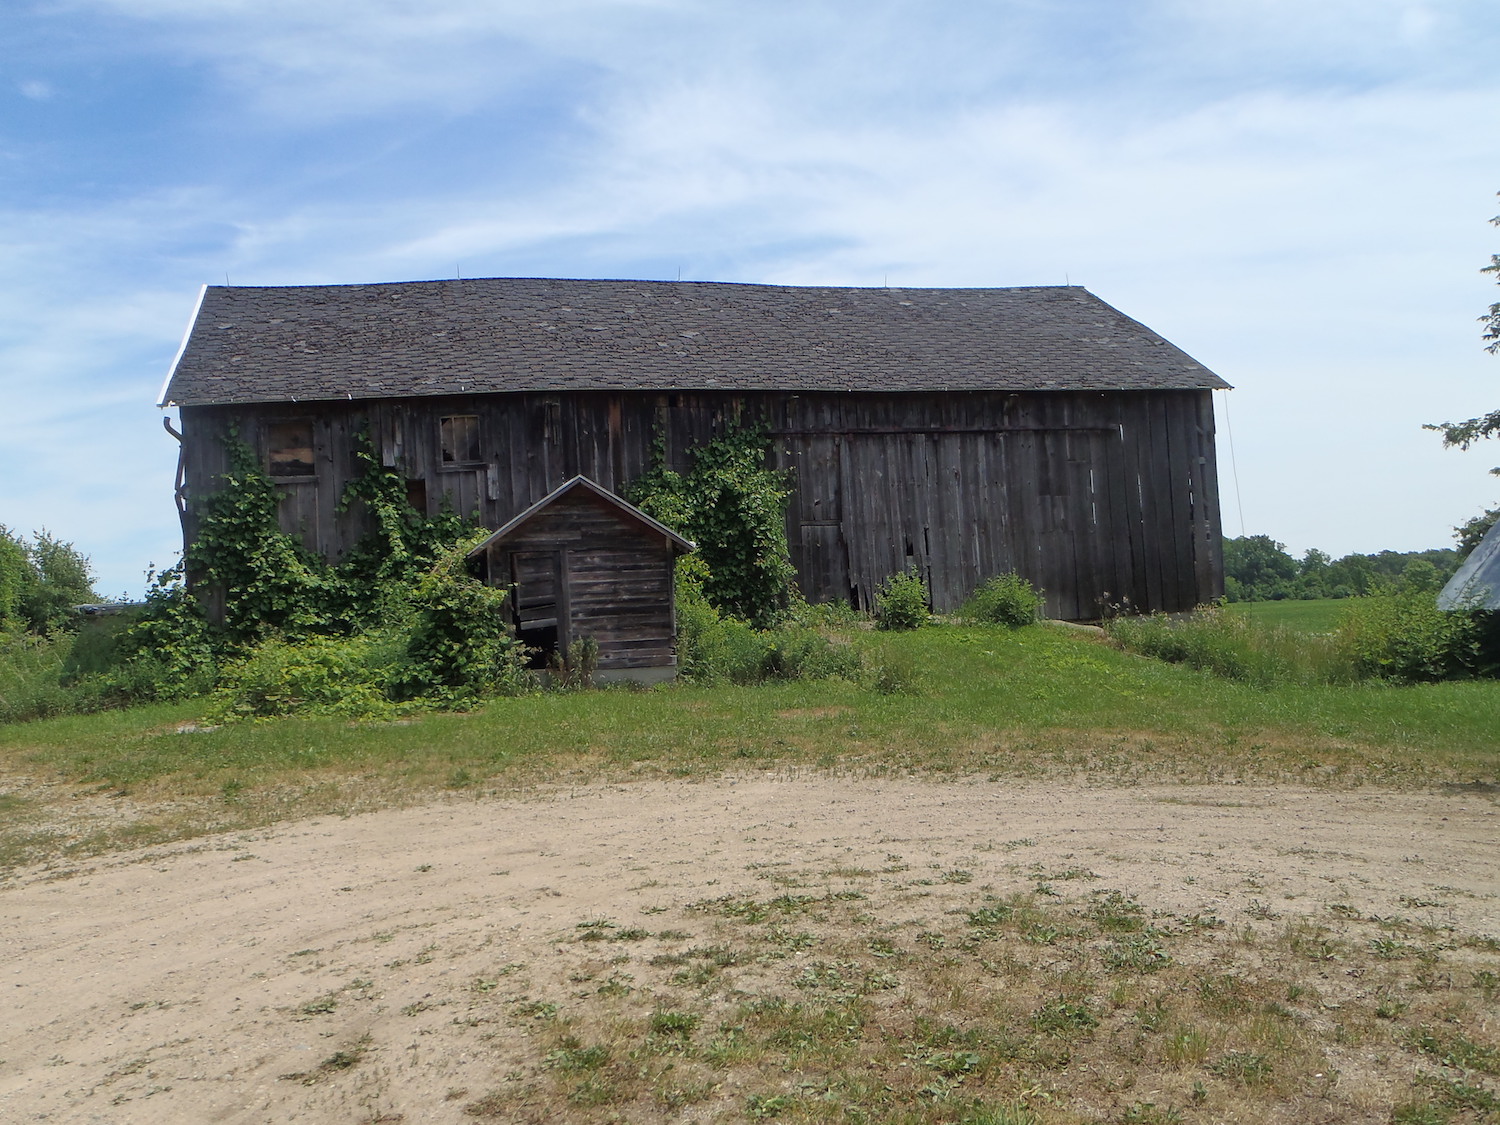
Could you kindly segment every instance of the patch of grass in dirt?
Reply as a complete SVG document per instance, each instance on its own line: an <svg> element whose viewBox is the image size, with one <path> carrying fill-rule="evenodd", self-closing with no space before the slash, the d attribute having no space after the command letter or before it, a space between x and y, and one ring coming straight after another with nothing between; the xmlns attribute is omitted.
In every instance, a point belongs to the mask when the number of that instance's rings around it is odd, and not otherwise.
<svg viewBox="0 0 1500 1125"><path fill-rule="evenodd" d="M323 1060L313 1070L287 1073L279 1076L282 1081L297 1081L304 1085L316 1085L332 1076L352 1069L360 1064L371 1047L372 1039L368 1034L358 1039L348 1047L335 1052Z"/></svg>
<svg viewBox="0 0 1500 1125"><path fill-rule="evenodd" d="M64 792L0 827L0 865L28 861L50 850L82 854L325 813L341 814L418 800L437 792L483 794L540 784L638 776L699 777L730 770L816 769L842 776L1088 777L1119 782L1287 780L1316 785L1493 784L1500 745L1500 682L1256 688L1118 651L1090 636L1041 626L1016 630L946 625L897 634L855 632L849 642L920 669L920 690L895 695L839 679L743 687L674 685L649 691L556 692L498 701L476 713L431 715L400 724L288 719L205 730L193 705L158 706L0 726L0 782L12 799L31 800L24 778L63 783ZM138 811L95 832L55 823L62 806L91 791L128 797Z"/></svg>
<svg viewBox="0 0 1500 1125"><path fill-rule="evenodd" d="M1373 1106L1397 1107L1393 1121L1496 1121L1500 1099L1493 1077L1498 1044L1483 983L1500 965L1500 952L1435 926L1428 963L1381 958L1370 947L1387 920L1355 916L1256 922L1237 928L1145 909L1115 888L1072 888L1070 895L987 894L961 885L948 887L934 917L912 918L912 901L894 886L857 900L832 896L720 897L679 908L697 943L677 956L651 946L624 954L635 987L624 991L586 990L513 999L495 1017L525 1032L508 1082L465 1105L473 1117L525 1121L659 1120L697 1103L699 1119L732 1122L899 1122L908 1125L1061 1125L1085 1121L1149 1123L1294 1118L1312 1104L1322 1120L1367 1119ZM1111 956L1124 943L1150 943L1149 958ZM587 958L592 947L574 940L558 947L564 958ZM682 964L714 964L713 973L684 976ZM1054 935L1046 944L1031 940L1038 928Z"/></svg>

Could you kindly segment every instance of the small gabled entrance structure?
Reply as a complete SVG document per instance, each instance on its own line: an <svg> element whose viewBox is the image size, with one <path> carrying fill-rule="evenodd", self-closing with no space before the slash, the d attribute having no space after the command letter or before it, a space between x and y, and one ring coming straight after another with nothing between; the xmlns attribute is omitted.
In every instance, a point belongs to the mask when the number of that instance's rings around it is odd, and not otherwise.
<svg viewBox="0 0 1500 1125"><path fill-rule="evenodd" d="M542 665L557 653L565 659L574 643L590 639L598 645L595 679L657 682L675 677L674 559L694 549L695 545L587 477L576 476L507 522L468 554L480 563L480 577L489 585L508 589L513 624L521 641L537 650Z"/></svg>

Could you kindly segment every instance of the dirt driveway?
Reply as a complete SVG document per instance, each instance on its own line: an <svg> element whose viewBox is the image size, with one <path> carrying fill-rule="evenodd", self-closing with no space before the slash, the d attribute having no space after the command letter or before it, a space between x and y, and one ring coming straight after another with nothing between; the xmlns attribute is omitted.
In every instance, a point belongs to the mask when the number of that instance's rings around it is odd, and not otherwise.
<svg viewBox="0 0 1500 1125"><path fill-rule="evenodd" d="M580 922L695 926L688 904L733 893L764 893L772 874L835 890L859 872L870 895L905 893L908 910L938 914L960 881L1003 893L1076 872L1172 913L1325 915L1331 903L1380 914L1442 904L1443 921L1471 933L1500 934L1495 801L1487 795L1246 787L1094 788L970 781L933 782L762 776L689 783L600 784L521 800L457 798L417 808L303 822L100 859L69 875L29 869L0 890L0 1120L19 1122L462 1122L467 1101L515 1076L524 1058L526 1027L485 1015L485 1006L568 989Z"/></svg>

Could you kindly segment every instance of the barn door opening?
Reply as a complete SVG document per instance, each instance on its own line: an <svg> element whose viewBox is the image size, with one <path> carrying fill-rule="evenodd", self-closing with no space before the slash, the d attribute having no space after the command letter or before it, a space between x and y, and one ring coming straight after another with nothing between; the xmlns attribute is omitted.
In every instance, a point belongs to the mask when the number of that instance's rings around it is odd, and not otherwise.
<svg viewBox="0 0 1500 1125"><path fill-rule="evenodd" d="M789 515L795 526L789 530L789 543L803 596L812 603L850 599L848 549L843 530L843 477L842 437L838 435L810 435L803 438L801 446L796 452L796 492Z"/></svg>
<svg viewBox="0 0 1500 1125"><path fill-rule="evenodd" d="M569 625L569 590L567 576L567 550L513 552L511 556L512 614L518 638L529 649L528 668L547 669L555 653L566 653L571 639Z"/></svg>

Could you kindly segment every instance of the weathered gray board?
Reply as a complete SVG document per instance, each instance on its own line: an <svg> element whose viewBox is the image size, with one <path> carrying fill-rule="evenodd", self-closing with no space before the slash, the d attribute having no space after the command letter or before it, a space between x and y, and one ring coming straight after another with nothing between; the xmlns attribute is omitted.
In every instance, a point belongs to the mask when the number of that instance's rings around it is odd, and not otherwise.
<svg viewBox="0 0 1500 1125"><path fill-rule="evenodd" d="M620 494L649 467L654 433L662 433L671 465L689 468L690 451L737 418L767 425L776 466L796 474L786 531L802 589L811 600L845 599L867 609L881 580L911 566L928 578L937 610L953 610L984 578L1013 569L1046 590L1046 613L1063 619L1095 619L1106 602L1165 612L1186 609L1223 593L1211 391L1206 390L779 394L775 393L601 391L183 407L186 532L191 537L196 503L215 488L214 476L226 467L222 439L234 425L243 439L262 446L268 425L302 419L314 423L315 474L284 484L283 526L326 557L337 557L358 539L364 522L361 510L336 511L344 487L353 473L356 435L366 426L383 463L403 468L412 498L431 512L445 503L495 529L576 474ZM440 417L477 415L483 463L444 466L437 447Z"/></svg>

